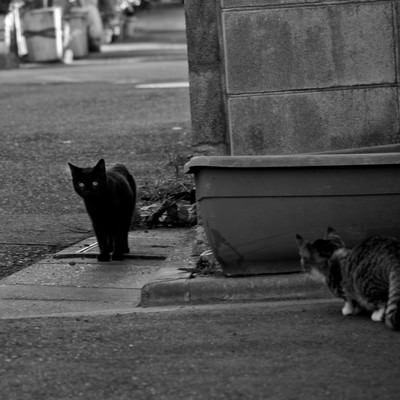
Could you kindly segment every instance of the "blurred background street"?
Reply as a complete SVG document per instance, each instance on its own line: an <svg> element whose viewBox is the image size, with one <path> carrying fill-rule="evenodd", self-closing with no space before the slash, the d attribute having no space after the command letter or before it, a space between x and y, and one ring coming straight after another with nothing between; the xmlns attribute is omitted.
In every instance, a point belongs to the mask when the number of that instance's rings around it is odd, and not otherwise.
<svg viewBox="0 0 400 400"><path fill-rule="evenodd" d="M0 277L26 266L35 260L90 235L92 229L80 198L74 193L67 165L68 160L80 166L93 166L99 158L104 157L107 163L121 162L126 164L137 178L141 198L148 199L155 196L167 184L177 184L176 170L180 171L181 165L176 165L176 158L183 159L190 153L190 124L184 14L183 5L179 3L155 3L153 7L141 11L136 17L135 37L103 45L101 53L93 53L68 65L61 63L22 63L20 69L0 70L0 133L1 137L0 156Z"/></svg>

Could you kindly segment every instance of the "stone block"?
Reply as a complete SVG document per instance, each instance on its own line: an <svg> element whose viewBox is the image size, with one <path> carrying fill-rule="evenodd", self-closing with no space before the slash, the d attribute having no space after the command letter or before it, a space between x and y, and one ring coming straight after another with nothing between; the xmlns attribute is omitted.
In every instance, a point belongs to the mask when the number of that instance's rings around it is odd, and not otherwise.
<svg viewBox="0 0 400 400"><path fill-rule="evenodd" d="M208 145L217 146L224 153L224 148L227 143L225 122L226 124L220 75L218 64L213 69L209 67L196 69L197 71L192 70L190 73L190 92L192 119L193 143L195 146L202 145Z"/></svg>
<svg viewBox="0 0 400 400"><path fill-rule="evenodd" d="M296 153L381 144L387 144L399 141L399 114L397 100L397 89L388 87L365 88L278 94L251 96L241 96L230 98L228 102L229 115L231 116L230 133L232 143L232 154L241 155Z"/></svg>
<svg viewBox="0 0 400 400"><path fill-rule="evenodd" d="M185 3L186 27L187 33L188 57L189 64L195 66L219 63L221 55L218 39L218 27L215 0L204 0L200 1L194 0L187 0Z"/></svg>
<svg viewBox="0 0 400 400"><path fill-rule="evenodd" d="M228 94L269 91L292 90L353 85L392 83L396 81L394 46L393 11L391 2L382 2L370 3L320 4L316 6L260 9L224 12L222 18L224 37L224 50L226 62L226 78Z"/></svg>
<svg viewBox="0 0 400 400"><path fill-rule="evenodd" d="M202 1L192 0L185 0L185 6L186 24L190 86L190 95L192 126L192 134L193 142L196 152L204 154L226 154L228 145L226 125L225 108L223 94L223 83L221 65L221 56L218 26L218 15L215 0L206 0Z"/></svg>

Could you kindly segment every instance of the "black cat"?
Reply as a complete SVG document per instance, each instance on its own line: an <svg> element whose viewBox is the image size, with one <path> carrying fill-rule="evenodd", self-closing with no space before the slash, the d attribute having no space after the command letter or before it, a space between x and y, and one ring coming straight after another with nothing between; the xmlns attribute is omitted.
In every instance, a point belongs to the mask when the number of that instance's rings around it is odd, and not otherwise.
<svg viewBox="0 0 400 400"><path fill-rule="evenodd" d="M98 261L109 261L111 251L113 260L123 260L124 254L129 253L128 240L128 234L135 208L136 198L136 186L134 178L123 164L117 164L106 170L105 162L102 158L93 168L81 168L68 163L71 171L74 188L78 195L83 198L88 213L91 219L100 250L98 257Z"/></svg>

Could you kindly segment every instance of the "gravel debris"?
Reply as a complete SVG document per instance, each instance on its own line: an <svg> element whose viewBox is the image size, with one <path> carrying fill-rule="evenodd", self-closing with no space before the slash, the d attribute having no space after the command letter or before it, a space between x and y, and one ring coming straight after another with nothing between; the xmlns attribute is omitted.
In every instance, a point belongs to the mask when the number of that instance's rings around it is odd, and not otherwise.
<svg viewBox="0 0 400 400"><path fill-rule="evenodd" d="M29 266L46 256L59 250L58 246L36 245L28 245L24 244L20 245L17 244L9 245L0 244L0 279L4 278Z"/></svg>

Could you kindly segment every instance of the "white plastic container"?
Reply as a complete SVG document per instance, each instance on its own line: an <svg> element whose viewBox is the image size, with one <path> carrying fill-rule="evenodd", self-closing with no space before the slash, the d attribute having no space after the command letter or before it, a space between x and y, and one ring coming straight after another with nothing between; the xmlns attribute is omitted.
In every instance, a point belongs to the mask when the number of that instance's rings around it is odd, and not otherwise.
<svg viewBox="0 0 400 400"><path fill-rule="evenodd" d="M65 18L68 22L70 26L70 47L73 52L74 58L83 58L87 56L89 52L88 47L88 25L87 18L88 14L86 10L82 8L73 8Z"/></svg>
<svg viewBox="0 0 400 400"><path fill-rule="evenodd" d="M31 10L25 13L23 20L24 34L27 42L28 54L29 60L33 62L41 62L62 60L63 56L63 44L62 21L62 9L59 7L52 7L34 10Z"/></svg>

